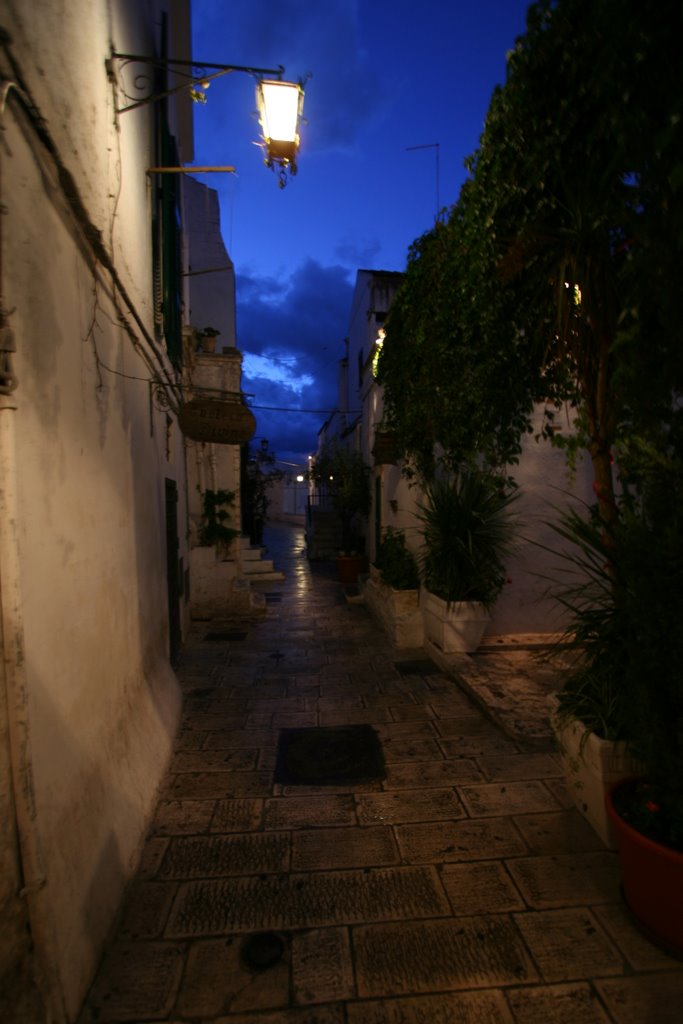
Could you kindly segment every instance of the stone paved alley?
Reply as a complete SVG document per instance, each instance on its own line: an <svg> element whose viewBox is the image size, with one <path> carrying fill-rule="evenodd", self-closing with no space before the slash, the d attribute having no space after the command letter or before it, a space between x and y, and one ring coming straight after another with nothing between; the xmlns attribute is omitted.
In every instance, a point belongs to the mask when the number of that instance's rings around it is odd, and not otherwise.
<svg viewBox="0 0 683 1024"><path fill-rule="evenodd" d="M308 565L299 529L276 527L266 535L270 555L287 579L266 585L265 616L194 623L179 669L186 702L180 734L137 875L130 887L118 925L82 1012L82 1024L155 1021L293 1024L679 1024L683 1002L683 965L659 951L632 926L620 903L616 860L570 806L548 731L545 708L553 676L522 651L495 650L445 665L429 661L430 652L393 650L362 605L348 603L328 566ZM387 778L353 786L278 785L273 778L279 729L360 724L370 724L381 737Z"/></svg>

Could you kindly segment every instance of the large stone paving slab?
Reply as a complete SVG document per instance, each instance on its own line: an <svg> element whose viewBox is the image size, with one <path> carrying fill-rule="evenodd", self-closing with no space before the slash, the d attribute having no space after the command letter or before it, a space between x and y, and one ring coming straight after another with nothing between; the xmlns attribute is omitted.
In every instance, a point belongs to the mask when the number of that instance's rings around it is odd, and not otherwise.
<svg viewBox="0 0 683 1024"><path fill-rule="evenodd" d="M625 966L623 958L590 911L584 908L570 908L560 910L515 914L514 919L546 981L553 982L588 979L620 974Z"/></svg>
<svg viewBox="0 0 683 1024"><path fill-rule="evenodd" d="M508 868L529 905L536 908L546 908L617 902L619 898L616 855L606 852L594 852L531 857L508 861Z"/></svg>
<svg viewBox="0 0 683 1024"><path fill-rule="evenodd" d="M158 938L162 933L177 891L177 885L171 882L165 883L149 881L137 881L127 889L123 914L118 934L123 940Z"/></svg>
<svg viewBox="0 0 683 1024"><path fill-rule="evenodd" d="M480 862L444 865L441 874L443 884L456 916L469 916L492 913L504 913L524 909L524 903L517 889L502 863L497 861Z"/></svg>
<svg viewBox="0 0 683 1024"><path fill-rule="evenodd" d="M405 920L448 915L451 909L433 868L396 867L375 870L273 875L192 882L181 885L166 930L168 937L210 936L225 933L290 928L318 927L372 921Z"/></svg>
<svg viewBox="0 0 683 1024"><path fill-rule="evenodd" d="M610 1019L601 1005L595 993L587 983L580 983L571 985L557 985L511 991L506 993L516 1024L610 1024Z"/></svg>
<svg viewBox="0 0 683 1024"><path fill-rule="evenodd" d="M681 969L681 961L670 956L647 939L633 921L621 902L592 908L594 914L635 970L646 971Z"/></svg>
<svg viewBox="0 0 683 1024"><path fill-rule="evenodd" d="M453 789L423 789L397 791L384 793L356 795L358 821L363 825L382 823L388 824L404 822L423 822L443 819L454 820L464 817L465 812Z"/></svg>
<svg viewBox="0 0 683 1024"><path fill-rule="evenodd" d="M525 782L495 783L477 786L460 786L458 792L470 814L475 817L507 815L558 810L558 803L541 781L527 781Z"/></svg>
<svg viewBox="0 0 683 1024"><path fill-rule="evenodd" d="M189 772L228 771L248 771L255 768L258 751L257 749L244 748L227 751L211 751L207 750L177 753L173 758L170 771L177 773Z"/></svg>
<svg viewBox="0 0 683 1024"><path fill-rule="evenodd" d="M248 967L242 956L243 936L233 936L223 939L198 942L191 945L176 1007L183 1017L200 1018L213 1018L221 1014L262 1010L285 1007L289 1002L290 960L288 945L284 943L283 959L267 970L255 972Z"/></svg>
<svg viewBox="0 0 683 1024"><path fill-rule="evenodd" d="M235 832L243 832L258 828L261 822L263 810L263 800L247 799L220 800L216 802L214 814L211 823L210 831L226 833Z"/></svg>
<svg viewBox="0 0 683 1024"><path fill-rule="evenodd" d="M266 801L265 810L265 829L293 829L351 825L355 824L355 813L354 800L351 794L332 793L328 796L307 796L303 797L289 796L276 798Z"/></svg>
<svg viewBox="0 0 683 1024"><path fill-rule="evenodd" d="M550 754L537 753L510 755L487 755L477 758L477 762L485 777L492 782L503 781L536 780L552 777L562 776L564 770L556 757Z"/></svg>
<svg viewBox="0 0 683 1024"><path fill-rule="evenodd" d="M215 808L215 801L207 800L163 800L158 803L152 829L154 835L191 834L207 831Z"/></svg>
<svg viewBox="0 0 683 1024"><path fill-rule="evenodd" d="M163 942L120 944L110 949L106 956L94 985L89 995L83 1017L89 1022L127 1021L134 1022L163 1019L172 1008L182 971L184 950L181 944Z"/></svg>
<svg viewBox="0 0 683 1024"><path fill-rule="evenodd" d="M337 1005L300 1008L294 1009L259 1013L257 1017L242 1014L232 1015L228 1018L223 1017L215 1018L210 1024L347 1024L342 1004Z"/></svg>
<svg viewBox="0 0 683 1024"><path fill-rule="evenodd" d="M519 934L510 920L504 916L477 916L443 921L411 922L363 927L352 930L359 996L391 996L462 989L490 988L539 980L538 975Z"/></svg>
<svg viewBox="0 0 683 1024"><path fill-rule="evenodd" d="M443 754L434 738L417 738L410 736L398 736L393 738L387 737L382 739L382 746L386 763L399 762L426 762L443 760Z"/></svg>
<svg viewBox="0 0 683 1024"><path fill-rule="evenodd" d="M382 741L389 739L394 739L401 738L409 741L421 739L435 739L434 723L430 721L424 721L422 722L398 722L378 724L375 728Z"/></svg>
<svg viewBox="0 0 683 1024"><path fill-rule="evenodd" d="M182 799L187 798L222 799L240 797L257 797L270 796L273 783L272 773L268 771L245 771L241 772L216 772L182 773L171 777L166 794L170 798Z"/></svg>
<svg viewBox="0 0 683 1024"><path fill-rule="evenodd" d="M456 737L446 737L442 736L439 740L439 745L447 758L462 757L477 757L481 755L496 754L513 754L517 752L517 747L513 741L496 731L487 731L480 734L464 735Z"/></svg>
<svg viewBox="0 0 683 1024"><path fill-rule="evenodd" d="M162 879L184 879L218 877L280 871L286 870L289 866L290 842L288 833L254 833L246 834L176 837L172 839L157 875Z"/></svg>
<svg viewBox="0 0 683 1024"><path fill-rule="evenodd" d="M521 837L509 820L501 818L488 820L441 821L423 824L400 825L395 828L403 859L410 863L430 862L437 863L493 859L526 855L527 849Z"/></svg>
<svg viewBox="0 0 683 1024"><path fill-rule="evenodd" d="M597 981L595 985L618 1024L680 1024L683 1001L683 969L674 973L662 973Z"/></svg>
<svg viewBox="0 0 683 1024"><path fill-rule="evenodd" d="M572 852L581 852L593 850L604 850L604 845L594 830L576 808L563 811L515 816L513 820L525 839L531 852L535 854L546 854Z"/></svg>
<svg viewBox="0 0 683 1024"><path fill-rule="evenodd" d="M295 1002L301 1004L332 1002L353 998L355 991L349 934L346 928L309 929L295 934L292 939L292 977Z"/></svg>
<svg viewBox="0 0 683 1024"><path fill-rule="evenodd" d="M204 737L203 744L203 749L210 750L216 750L236 748L251 748L255 749L275 744L275 737L272 730L267 729L224 730L198 734Z"/></svg>
<svg viewBox="0 0 683 1024"><path fill-rule="evenodd" d="M463 758L429 763L411 764L393 764L387 766L387 775L383 787L388 790L400 788L412 788L421 787L426 789L433 786L442 787L478 779L482 777L474 762Z"/></svg>
<svg viewBox="0 0 683 1024"><path fill-rule="evenodd" d="M482 991L478 992L450 992L444 995L427 995L419 997L407 997L399 999L363 1000L347 1005L348 1024L515 1024L501 991Z"/></svg>
<svg viewBox="0 0 683 1024"><path fill-rule="evenodd" d="M388 826L321 829L294 832L292 836L292 869L297 870L331 869L382 866L400 863L400 858L392 830Z"/></svg>

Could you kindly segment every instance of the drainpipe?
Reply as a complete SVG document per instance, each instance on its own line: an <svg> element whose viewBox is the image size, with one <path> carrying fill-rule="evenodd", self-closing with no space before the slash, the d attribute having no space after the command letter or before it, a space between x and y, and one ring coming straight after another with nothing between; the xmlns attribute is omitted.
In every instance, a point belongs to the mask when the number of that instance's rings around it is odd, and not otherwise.
<svg viewBox="0 0 683 1024"><path fill-rule="evenodd" d="M27 902L33 944L35 951L36 983L44 999L46 1024L63 1024L67 1019L57 965L57 949L47 898L46 879L37 824L37 815L30 743L29 695L26 676L19 543L19 520L15 434L16 396L17 381L13 367L14 341L3 300L2 287L2 223L4 210L0 201L0 634L2 638L2 670L5 681L12 785L21 856L23 886L20 894ZM3 112L7 93L14 83L3 82L0 92L0 116Z"/></svg>

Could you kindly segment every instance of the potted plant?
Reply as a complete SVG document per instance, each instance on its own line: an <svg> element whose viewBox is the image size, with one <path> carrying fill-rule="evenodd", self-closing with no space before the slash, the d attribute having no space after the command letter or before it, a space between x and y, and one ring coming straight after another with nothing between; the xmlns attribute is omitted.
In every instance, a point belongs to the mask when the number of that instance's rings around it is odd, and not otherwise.
<svg viewBox="0 0 683 1024"><path fill-rule="evenodd" d="M416 558L406 545L404 533L390 527L385 530L378 548L374 564L371 568L370 578L365 585L363 593L366 603L396 647L421 647L423 643L423 628L419 605L419 570Z"/></svg>
<svg viewBox="0 0 683 1024"><path fill-rule="evenodd" d="M211 326L208 326L197 331L197 337L199 342L199 346L202 352L207 353L211 353L215 352L217 342L215 342L221 331Z"/></svg>
<svg viewBox="0 0 683 1024"><path fill-rule="evenodd" d="M624 899L645 933L680 956L683 952L683 686L680 681L683 653L683 462L679 457L642 447L638 468L637 490L625 487L619 501L619 515L609 524L595 517L571 528L583 541L582 564L588 555L592 573L586 585L592 600L579 604L572 598L577 641L583 641L584 653L559 698L561 711L588 717L584 694L597 695L596 679L610 700L601 704L605 730L622 740L639 766L637 775L623 778L609 787L605 803L618 848ZM596 579L601 580L601 590L596 590Z"/></svg>
<svg viewBox="0 0 683 1024"><path fill-rule="evenodd" d="M436 479L426 489L424 502L418 512L424 545L421 557L422 592L420 597L426 637L446 652L476 650L489 618L489 611L506 580L505 559L513 548L513 522L509 510L516 496L497 475L469 468L463 470L453 479Z"/></svg>
<svg viewBox="0 0 683 1024"><path fill-rule="evenodd" d="M620 782L608 794L607 808L617 837L624 899L647 934L678 955L683 955L683 682L683 460L670 450L663 454L644 449L639 452L639 500L622 499L620 519L612 531L614 543L615 602L623 619L624 674L620 685L620 702L629 749L643 765L641 777Z"/></svg>
<svg viewBox="0 0 683 1024"><path fill-rule="evenodd" d="M419 570L416 558L406 545L405 534L389 526L385 531L378 548L374 564L383 583L394 590L419 590Z"/></svg>
<svg viewBox="0 0 683 1024"><path fill-rule="evenodd" d="M325 444L316 458L311 475L319 488L336 512L340 522L340 548L337 558L337 564L340 581L349 587L358 583L358 575L367 569L365 549L364 531L371 504L370 481L370 468L366 465L360 452L344 447L336 439Z"/></svg>
<svg viewBox="0 0 683 1024"><path fill-rule="evenodd" d="M199 541L201 546L215 546L219 552L227 556L232 541L240 535L238 530L227 525L231 516L231 510L235 502L236 493L226 490L216 490L208 489L203 492L202 507L202 519L199 532Z"/></svg>
<svg viewBox="0 0 683 1024"><path fill-rule="evenodd" d="M612 784L634 773L639 768L626 743L627 732L621 691L625 662L624 632L629 628L621 613L621 603L615 601L615 578L613 565L615 538L600 517L594 505L562 511L552 527L565 545L560 552L551 552L559 557L552 594L568 616L568 624L555 651L567 666L567 675L560 692L551 697L551 721L559 753L563 762L568 788L577 808L589 822L606 846L615 847L615 839L605 804L605 797Z"/></svg>

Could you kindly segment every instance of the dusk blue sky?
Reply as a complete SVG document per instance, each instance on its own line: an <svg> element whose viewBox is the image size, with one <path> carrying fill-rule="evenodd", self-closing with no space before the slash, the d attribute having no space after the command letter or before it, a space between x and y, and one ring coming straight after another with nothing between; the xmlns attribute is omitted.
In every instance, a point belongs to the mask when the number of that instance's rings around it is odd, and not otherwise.
<svg viewBox="0 0 683 1024"><path fill-rule="evenodd" d="M433 225L437 210L455 203L465 177L464 160L476 148L494 86L505 79L506 54L524 31L527 3L522 0L232 0L192 0L194 60L274 68L284 64L287 80L308 75L298 173L281 191L275 174L263 165L258 139L253 78L233 73L211 84L205 105L195 105L195 164L235 164L237 175L207 175L199 178L219 192L223 236L237 274L237 344L244 354L243 391L252 394L258 438L267 437L278 458L302 463L317 444L317 432L337 399L337 368L349 322L352 292L357 269L404 270L410 244ZM261 406L321 412L275 412Z"/></svg>

